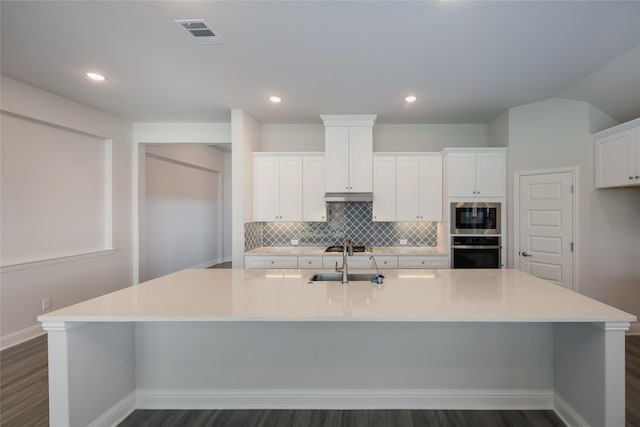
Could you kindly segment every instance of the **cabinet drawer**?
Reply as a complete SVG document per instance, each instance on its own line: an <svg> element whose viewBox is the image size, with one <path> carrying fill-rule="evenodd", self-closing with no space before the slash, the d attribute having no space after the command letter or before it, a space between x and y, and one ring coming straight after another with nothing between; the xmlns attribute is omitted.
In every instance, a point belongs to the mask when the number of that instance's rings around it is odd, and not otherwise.
<svg viewBox="0 0 640 427"><path fill-rule="evenodd" d="M352 269L363 268L371 268L373 263L369 260L369 256L349 256L347 260L348 267ZM334 269L337 261L339 268L342 264L342 256L323 256L323 268L328 269Z"/></svg>
<svg viewBox="0 0 640 427"><path fill-rule="evenodd" d="M307 268L311 268L320 269L323 267L322 256L298 256L298 268L302 269Z"/></svg>
<svg viewBox="0 0 640 427"><path fill-rule="evenodd" d="M297 268L298 261L298 257L294 256L245 256L245 268Z"/></svg>
<svg viewBox="0 0 640 427"><path fill-rule="evenodd" d="M374 258L376 262L379 269L388 268L398 268L398 257L396 256L375 256Z"/></svg>
<svg viewBox="0 0 640 427"><path fill-rule="evenodd" d="M399 256L398 259L398 264L399 268L449 268L449 256Z"/></svg>

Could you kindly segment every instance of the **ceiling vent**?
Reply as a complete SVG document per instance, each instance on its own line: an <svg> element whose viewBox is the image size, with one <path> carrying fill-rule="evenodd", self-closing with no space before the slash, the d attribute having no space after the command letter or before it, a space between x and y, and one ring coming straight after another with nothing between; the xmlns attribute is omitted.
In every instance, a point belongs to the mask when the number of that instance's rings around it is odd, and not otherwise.
<svg viewBox="0 0 640 427"><path fill-rule="evenodd" d="M177 24L193 37L201 44L222 44L226 43L203 19L188 19L186 20L175 20L174 22Z"/></svg>

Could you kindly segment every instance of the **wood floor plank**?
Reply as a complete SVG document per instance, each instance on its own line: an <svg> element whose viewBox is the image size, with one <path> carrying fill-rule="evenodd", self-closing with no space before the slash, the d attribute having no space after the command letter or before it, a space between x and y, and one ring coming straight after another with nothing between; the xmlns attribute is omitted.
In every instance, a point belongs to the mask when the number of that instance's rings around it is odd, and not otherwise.
<svg viewBox="0 0 640 427"><path fill-rule="evenodd" d="M35 427L48 426L49 422L48 401L48 371L47 348L47 336L44 335L4 350L0 352L0 427L17 427L30 426Z"/></svg>

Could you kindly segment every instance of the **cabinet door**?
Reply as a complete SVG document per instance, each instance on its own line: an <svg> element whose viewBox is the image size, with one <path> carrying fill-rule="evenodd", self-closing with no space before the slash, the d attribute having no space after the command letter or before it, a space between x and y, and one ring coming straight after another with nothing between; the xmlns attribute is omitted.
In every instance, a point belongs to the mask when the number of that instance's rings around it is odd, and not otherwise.
<svg viewBox="0 0 640 427"><path fill-rule="evenodd" d="M449 153L447 156L447 175L448 197L475 197L476 186L475 185L476 173L475 169L476 163L476 157L475 153Z"/></svg>
<svg viewBox="0 0 640 427"><path fill-rule="evenodd" d="M420 204L419 200L420 188L420 174L419 170L420 166L418 157L408 157L400 156L397 158L396 177L397 177L396 188L397 211L396 215L397 221L420 221Z"/></svg>
<svg viewBox="0 0 640 427"><path fill-rule="evenodd" d="M326 204L324 200L325 192L325 161L324 156L303 156L303 221L326 222Z"/></svg>
<svg viewBox="0 0 640 427"><path fill-rule="evenodd" d="M442 221L442 156L423 156L419 158L420 168L420 198L420 220L425 221Z"/></svg>
<svg viewBox="0 0 640 427"><path fill-rule="evenodd" d="M349 127L326 127L325 130L326 192L349 192Z"/></svg>
<svg viewBox="0 0 640 427"><path fill-rule="evenodd" d="M637 129L636 127L635 144L634 148L635 150L635 173L634 177L636 181L636 185L640 185L640 127L638 127Z"/></svg>
<svg viewBox="0 0 640 427"><path fill-rule="evenodd" d="M275 221L279 220L279 194L280 190L279 179L279 161L278 157L256 157L254 160L254 221Z"/></svg>
<svg viewBox="0 0 640 427"><path fill-rule="evenodd" d="M379 221L396 221L396 160L395 156L376 156L373 160L373 190L372 219L374 222Z"/></svg>
<svg viewBox="0 0 640 427"><path fill-rule="evenodd" d="M281 156L279 164L279 220L284 221L302 221L302 156Z"/></svg>
<svg viewBox="0 0 640 427"><path fill-rule="evenodd" d="M631 129L619 133L595 140L596 182L596 188L632 185L636 183L634 162L636 162L634 155L635 133L636 129Z"/></svg>
<svg viewBox="0 0 640 427"><path fill-rule="evenodd" d="M349 192L372 192L372 157L373 153L372 138L372 127L349 127Z"/></svg>
<svg viewBox="0 0 640 427"><path fill-rule="evenodd" d="M505 190L506 178L506 156L502 153L476 153L476 197L504 197L506 192Z"/></svg>

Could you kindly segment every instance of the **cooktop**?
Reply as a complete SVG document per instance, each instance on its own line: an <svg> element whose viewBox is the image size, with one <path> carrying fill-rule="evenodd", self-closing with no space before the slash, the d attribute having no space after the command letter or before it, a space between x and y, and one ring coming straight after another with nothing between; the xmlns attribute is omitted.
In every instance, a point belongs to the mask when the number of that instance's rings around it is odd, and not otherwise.
<svg viewBox="0 0 640 427"><path fill-rule="evenodd" d="M325 252L343 252L343 246L339 246L335 245L337 246L331 246L326 249ZM365 246L353 246L353 251L356 252L365 252Z"/></svg>

